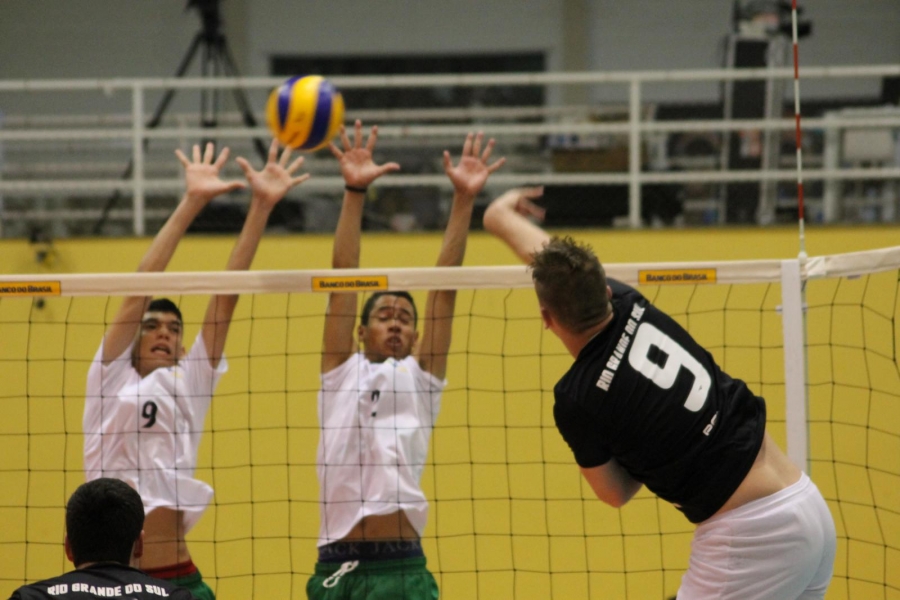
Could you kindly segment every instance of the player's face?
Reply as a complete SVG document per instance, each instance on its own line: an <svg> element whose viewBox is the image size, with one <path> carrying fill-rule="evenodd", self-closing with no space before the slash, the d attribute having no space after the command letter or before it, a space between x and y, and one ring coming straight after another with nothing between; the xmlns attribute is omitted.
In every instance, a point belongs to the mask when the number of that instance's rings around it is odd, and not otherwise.
<svg viewBox="0 0 900 600"><path fill-rule="evenodd" d="M184 350L182 344L183 325L180 319L172 313L154 311L145 313L142 319L138 340L135 346L135 353L134 360L135 366L142 378L160 367L169 367L174 366L182 355Z"/></svg>
<svg viewBox="0 0 900 600"><path fill-rule="evenodd" d="M366 356L371 362L382 362L389 358L402 359L412 354L418 335L415 325L413 305L405 298L385 294L377 299L369 314L367 325L360 325L358 334Z"/></svg>

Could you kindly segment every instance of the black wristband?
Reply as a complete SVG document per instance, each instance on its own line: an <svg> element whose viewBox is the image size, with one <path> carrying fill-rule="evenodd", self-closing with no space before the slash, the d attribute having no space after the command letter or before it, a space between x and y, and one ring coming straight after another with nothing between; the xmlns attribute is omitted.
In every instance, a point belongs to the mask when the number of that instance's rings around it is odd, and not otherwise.
<svg viewBox="0 0 900 600"><path fill-rule="evenodd" d="M367 188L363 188L351 186L349 185L345 185L345 190L351 192L359 193L362 194L366 194L367 192Z"/></svg>

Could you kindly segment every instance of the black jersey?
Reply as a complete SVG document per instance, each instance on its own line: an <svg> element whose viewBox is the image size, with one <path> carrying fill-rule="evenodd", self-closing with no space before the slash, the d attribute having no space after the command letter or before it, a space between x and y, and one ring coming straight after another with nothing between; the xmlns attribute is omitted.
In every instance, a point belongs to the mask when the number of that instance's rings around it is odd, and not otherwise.
<svg viewBox="0 0 900 600"><path fill-rule="evenodd" d="M698 523L713 515L735 491L751 468L761 446L765 430L765 401L751 393L744 382L725 374L710 355L677 322L656 308L634 288L610 279L614 315L610 323L581 350L574 364L556 385L554 413L557 427L571 448L579 466L587 468L596 467L614 458L630 475L660 497L676 505L691 522Z"/></svg>
<svg viewBox="0 0 900 600"><path fill-rule="evenodd" d="M101 563L88 567L72 571L57 577L21 587L12 594L10 600L81 600L116 597L125 600L159 600L164 597L173 600L196 600L190 591L176 586L170 582L154 578L137 569L117 563Z"/></svg>

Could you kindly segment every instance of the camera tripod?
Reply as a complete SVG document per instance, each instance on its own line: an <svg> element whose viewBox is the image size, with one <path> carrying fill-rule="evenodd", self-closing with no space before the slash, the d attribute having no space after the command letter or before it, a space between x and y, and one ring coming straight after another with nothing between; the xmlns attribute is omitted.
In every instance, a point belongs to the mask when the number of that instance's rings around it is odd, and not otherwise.
<svg viewBox="0 0 900 600"><path fill-rule="evenodd" d="M221 29L221 21L219 0L189 0L185 9L196 8L201 16L202 28L195 35L175 73L176 78L184 77L197 54L201 52L200 72L202 77L217 76L237 77L239 74L226 38ZM219 90L203 88L200 93L200 121L203 128L215 128L218 124ZM245 93L241 88L236 87L232 89L233 99L241 113L244 125L252 129L258 124ZM169 89L164 94L151 117L145 125L146 130L158 127L176 93L176 89ZM110 211L121 197L121 192L117 190L109 199L93 229L93 235L99 235L108 218ZM254 138L254 146L260 157L266 161L268 145L259 138ZM131 157L122 176L123 180L132 176L135 160ZM145 138L144 142L145 148L149 142Z"/></svg>

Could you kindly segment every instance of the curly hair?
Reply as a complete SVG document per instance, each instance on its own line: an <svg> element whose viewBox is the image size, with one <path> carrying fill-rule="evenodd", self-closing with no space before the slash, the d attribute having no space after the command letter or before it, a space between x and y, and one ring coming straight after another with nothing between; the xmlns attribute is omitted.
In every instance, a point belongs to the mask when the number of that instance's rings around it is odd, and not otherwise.
<svg viewBox="0 0 900 600"><path fill-rule="evenodd" d="M607 281L604 269L589 245L577 242L569 236L552 238L540 251L535 252L529 265L539 301L561 325L573 332L580 333L601 322L609 315L611 307L607 292Z"/></svg>

